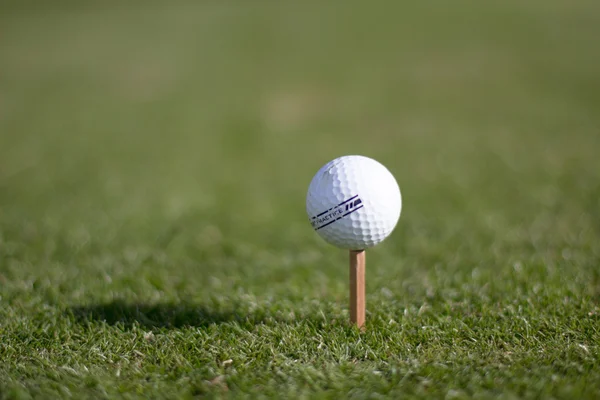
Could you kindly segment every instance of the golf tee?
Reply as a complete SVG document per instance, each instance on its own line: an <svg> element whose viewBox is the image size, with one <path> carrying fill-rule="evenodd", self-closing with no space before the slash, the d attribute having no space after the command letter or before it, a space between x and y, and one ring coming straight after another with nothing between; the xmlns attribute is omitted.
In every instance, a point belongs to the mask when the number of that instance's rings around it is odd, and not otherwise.
<svg viewBox="0 0 600 400"><path fill-rule="evenodd" d="M362 329L365 322L365 309L366 305L365 296L365 250L350 250L350 271L350 315L351 323Z"/></svg>

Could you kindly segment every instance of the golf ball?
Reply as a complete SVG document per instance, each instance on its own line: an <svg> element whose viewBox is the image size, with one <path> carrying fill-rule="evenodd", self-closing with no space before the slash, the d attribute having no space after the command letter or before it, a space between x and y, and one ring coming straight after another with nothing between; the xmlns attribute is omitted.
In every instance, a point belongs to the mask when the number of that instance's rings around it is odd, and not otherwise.
<svg viewBox="0 0 600 400"><path fill-rule="evenodd" d="M359 250L371 247L381 242L390 235L397 223L400 216L402 203L400 189L395 179L388 169L378 162L370 158L356 155L351 155L338 158L328 163L319 170L310 183L306 201L306 210L313 229L328 243L344 249Z"/></svg>

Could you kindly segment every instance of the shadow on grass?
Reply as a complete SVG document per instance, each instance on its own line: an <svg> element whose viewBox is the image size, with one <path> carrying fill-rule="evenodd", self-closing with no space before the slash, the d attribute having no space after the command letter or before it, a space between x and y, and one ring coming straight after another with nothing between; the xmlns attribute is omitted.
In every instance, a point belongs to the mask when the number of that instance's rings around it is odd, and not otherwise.
<svg viewBox="0 0 600 400"><path fill-rule="evenodd" d="M114 325L122 324L125 328L132 328L135 324L148 329L161 328L206 327L215 324L234 322L244 326L251 326L263 323L272 318L263 313L250 314L233 311L215 311L204 306L185 303L170 304L166 303L149 304L129 303L121 301L85 306L73 307L66 310L67 315L72 315L77 323L83 323L96 321Z"/></svg>

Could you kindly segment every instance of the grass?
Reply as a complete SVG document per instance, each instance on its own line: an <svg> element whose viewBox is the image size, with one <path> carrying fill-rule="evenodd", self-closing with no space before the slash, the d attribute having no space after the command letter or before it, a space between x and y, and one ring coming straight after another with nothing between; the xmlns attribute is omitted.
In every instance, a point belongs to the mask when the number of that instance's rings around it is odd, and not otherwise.
<svg viewBox="0 0 600 400"><path fill-rule="evenodd" d="M421 4L252 2L71 2L0 4L0 398L292 397L297 398L598 398L600 394L600 96L599 5L590 1L511 1L489 4L464 2ZM398 228L385 243L369 251L367 273L367 329L363 334L347 324L347 254L320 241L306 220L303 196L317 168L338 155L359 153L381 160L398 177L405 204Z"/></svg>

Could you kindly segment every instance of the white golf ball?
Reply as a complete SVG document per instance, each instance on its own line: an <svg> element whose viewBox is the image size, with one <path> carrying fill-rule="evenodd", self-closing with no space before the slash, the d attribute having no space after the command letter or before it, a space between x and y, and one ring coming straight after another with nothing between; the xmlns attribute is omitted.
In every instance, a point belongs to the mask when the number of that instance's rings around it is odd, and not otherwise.
<svg viewBox="0 0 600 400"><path fill-rule="evenodd" d="M317 233L329 243L344 249L359 250L371 247L383 241L394 229L400 217L402 203L400 189L395 179L388 169L375 160L363 156L351 155L338 158L328 163L319 170L312 180L307 193L306 208L310 223Z"/></svg>

